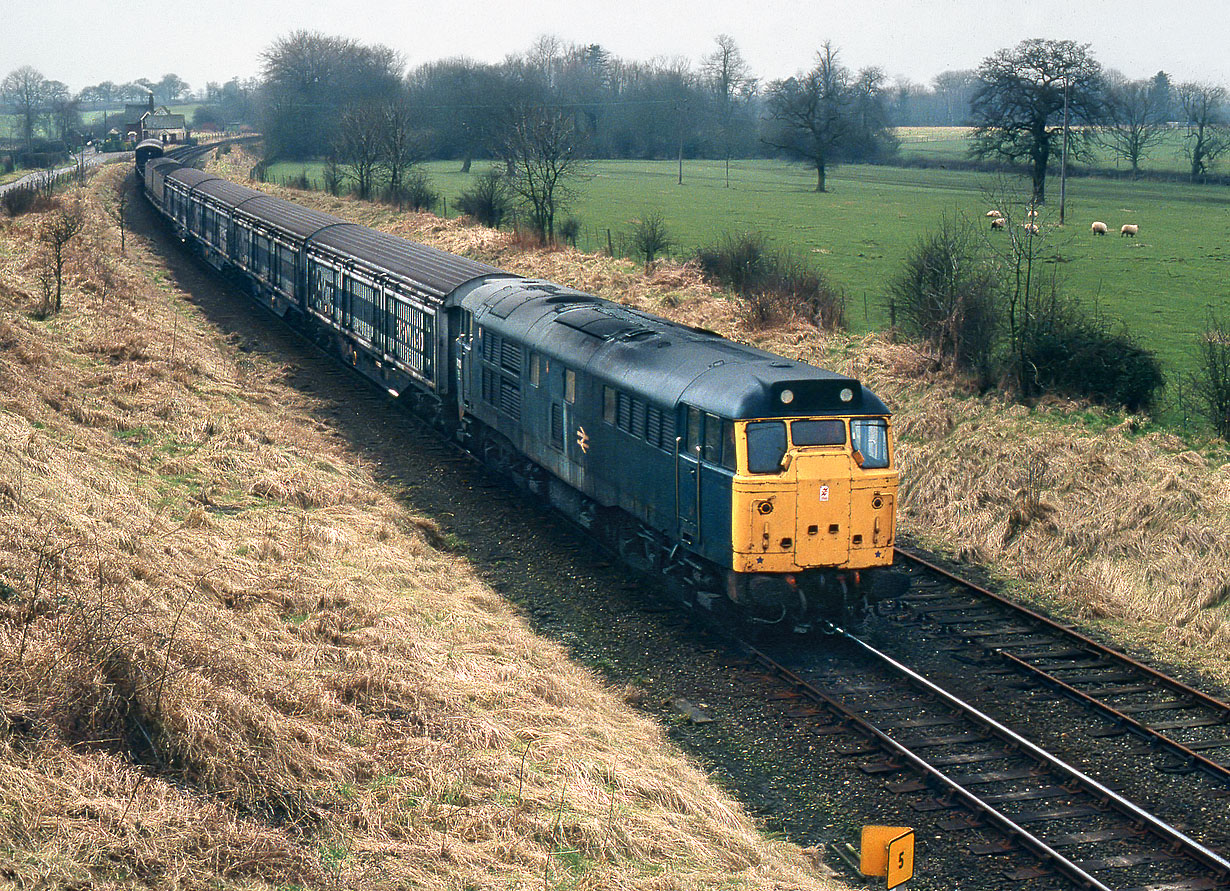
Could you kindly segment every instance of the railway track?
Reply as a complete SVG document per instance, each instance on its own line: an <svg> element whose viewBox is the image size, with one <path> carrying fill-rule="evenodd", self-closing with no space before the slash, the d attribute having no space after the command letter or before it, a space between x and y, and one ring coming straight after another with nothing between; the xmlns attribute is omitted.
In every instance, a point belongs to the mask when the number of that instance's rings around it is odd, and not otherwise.
<svg viewBox="0 0 1230 891"><path fill-rule="evenodd" d="M1051 619L955 575L916 554L898 549L897 553L917 570L910 592L894 603L894 622L911 622L977 647L984 667L1009 669L1091 710L1105 726L1096 732L1108 735L1130 733L1168 756L1164 767L1173 773L1194 769L1230 786L1230 705Z"/></svg>
<svg viewBox="0 0 1230 891"><path fill-rule="evenodd" d="M1076 888L1146 891L1194 891L1230 887L1230 860L1134 802L848 632L834 630L843 648L829 673L806 677L761 650L743 644L749 661L821 711L822 732L849 731L863 739L842 748L843 754L858 760L863 773L891 776L910 771L914 776L889 782L892 792L914 796L916 811L934 814L960 808L965 813L935 821L945 832L990 829L999 837L970 842L969 851L976 856L1026 852L1035 863L1006 869L1004 879L1015 884L1059 876Z"/></svg>

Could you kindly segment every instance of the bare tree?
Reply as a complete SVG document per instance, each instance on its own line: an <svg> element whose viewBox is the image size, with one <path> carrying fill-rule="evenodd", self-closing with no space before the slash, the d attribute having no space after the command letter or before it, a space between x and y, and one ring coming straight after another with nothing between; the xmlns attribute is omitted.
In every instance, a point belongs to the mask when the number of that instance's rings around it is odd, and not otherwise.
<svg viewBox="0 0 1230 891"><path fill-rule="evenodd" d="M129 187L130 180L127 176L119 178L116 182L114 190L115 202L107 206L107 213L119 228L121 239L121 256L126 254L126 243L127 213L131 191Z"/></svg>
<svg viewBox="0 0 1230 891"><path fill-rule="evenodd" d="M54 278L54 301L50 307L43 306L44 314L61 312L62 304L62 283L64 262L67 258L67 248L85 226L85 211L79 197L74 197L47 214L40 224L38 233L40 241L46 246L48 253L47 269Z"/></svg>
<svg viewBox="0 0 1230 891"><path fill-rule="evenodd" d="M422 140L414 128L414 120L409 108L403 101L394 100L383 105L379 111L384 120L380 131L379 166L387 176L389 198L400 206L405 189L406 177L413 165L423 158Z"/></svg>
<svg viewBox="0 0 1230 891"><path fill-rule="evenodd" d="M501 152L506 167L509 190L529 212L534 230L549 243L554 241L556 215L574 196L572 185L585 171L584 153L580 135L572 116L557 108L535 107L520 107L506 126L506 135Z"/></svg>
<svg viewBox="0 0 1230 891"><path fill-rule="evenodd" d="M1203 177L1218 157L1230 147L1230 132L1228 128L1227 103L1228 97L1227 90L1223 87L1207 83L1187 82L1178 86L1179 102L1187 126L1185 151L1190 163L1190 176L1193 181Z"/></svg>
<svg viewBox="0 0 1230 891"><path fill-rule="evenodd" d="M720 134L724 151L726 187L729 187L730 170L736 111L739 106L747 101L755 94L757 79L752 76L750 66L742 55L733 37L721 33L715 40L717 48L702 59L701 74L715 94Z"/></svg>
<svg viewBox="0 0 1230 891"><path fill-rule="evenodd" d="M1105 123L1095 131L1097 140L1111 151L1114 156L1128 162L1134 179L1139 175L1139 164L1149 149L1159 144L1165 136L1164 108L1159 105L1159 94L1152 80L1129 81L1120 78L1109 83L1105 96Z"/></svg>
<svg viewBox="0 0 1230 891"><path fill-rule="evenodd" d="M355 41L304 30L297 30L275 41L262 54L262 101L263 127L269 156L300 158L318 155L322 146L330 145L339 139L345 109L374 104L398 94L403 88L400 77L405 64L396 52L382 45L368 46Z"/></svg>
<svg viewBox="0 0 1230 891"><path fill-rule="evenodd" d="M1047 284L1042 273L1046 232L1032 197L1021 195L1009 179L1003 178L983 193L987 204L1000 210L1004 221L1002 242L997 235L991 243L1003 291L1003 311L1007 328L1010 370L1020 389L1021 394L1027 398L1036 392L1036 375L1029 361L1029 346L1039 328L1044 322L1048 306Z"/></svg>
<svg viewBox="0 0 1230 891"><path fill-rule="evenodd" d="M978 70L979 84L971 101L971 116L975 126L972 153L978 157L998 157L1011 161L1025 161L1031 166L1034 204L1044 204L1047 167L1062 142L1065 123L1065 104L1072 120L1085 123L1097 123L1101 110L1102 76L1100 64L1088 54L1088 45L1066 40L1029 39L1010 49L1002 49L984 60Z"/></svg>
<svg viewBox="0 0 1230 891"><path fill-rule="evenodd" d="M342 114L334 150L343 178L353 183L354 191L361 200L371 198L376 173L382 158L382 149L384 117L380 109L369 105L348 107Z"/></svg>
<svg viewBox="0 0 1230 891"><path fill-rule="evenodd" d="M943 105L944 113L943 123L947 125L962 125L968 120L970 109L970 101L977 83L977 79L974 72L969 70L948 70L936 75L932 81L933 92Z"/></svg>
<svg viewBox="0 0 1230 891"><path fill-rule="evenodd" d="M42 106L41 111L44 121L43 129L48 135L66 142L70 141L72 132L79 129L81 124L80 105L65 83L55 80L47 80L43 82L42 95Z"/></svg>
<svg viewBox="0 0 1230 891"><path fill-rule="evenodd" d="M167 73L153 87L153 92L163 102L168 104L179 98L189 90L189 84L173 73Z"/></svg>
<svg viewBox="0 0 1230 891"><path fill-rule="evenodd" d="M810 163L817 173L816 192L826 192L826 168L837 154L850 129L850 72L837 62L838 50L827 40L818 54L815 66L808 72L771 84L768 89L768 106L770 117L778 126L765 137L766 142Z"/></svg>
<svg viewBox="0 0 1230 891"><path fill-rule="evenodd" d="M0 83L0 97L12 104L19 119L22 137L26 144L26 151L32 150L33 137L46 90L46 79L39 71L27 65L10 72Z"/></svg>
<svg viewBox="0 0 1230 891"><path fill-rule="evenodd" d="M470 216L483 225L498 229L509 209L509 194L505 176L500 169L493 167L477 178L468 190L462 193L455 202L459 211Z"/></svg>
<svg viewBox="0 0 1230 891"><path fill-rule="evenodd" d="M903 268L889 286L894 316L906 332L930 340L943 355L950 356L957 364L976 372L983 387L991 383L995 365L994 359L1001 332L1000 299L1002 295L1001 265L990 261L986 255L973 222L966 218L944 215L935 227L921 235L907 254Z"/></svg>

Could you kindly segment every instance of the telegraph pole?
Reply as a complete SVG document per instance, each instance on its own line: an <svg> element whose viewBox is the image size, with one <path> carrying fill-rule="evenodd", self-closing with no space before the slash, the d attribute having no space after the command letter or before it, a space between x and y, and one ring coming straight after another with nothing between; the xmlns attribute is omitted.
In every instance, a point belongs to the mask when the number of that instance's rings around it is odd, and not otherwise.
<svg viewBox="0 0 1230 891"><path fill-rule="evenodd" d="M1066 182L1066 169L1068 156L1069 134L1069 78L1065 74L1064 99L1063 132L1061 167L1060 202L1059 225L1063 227L1065 218Z"/></svg>

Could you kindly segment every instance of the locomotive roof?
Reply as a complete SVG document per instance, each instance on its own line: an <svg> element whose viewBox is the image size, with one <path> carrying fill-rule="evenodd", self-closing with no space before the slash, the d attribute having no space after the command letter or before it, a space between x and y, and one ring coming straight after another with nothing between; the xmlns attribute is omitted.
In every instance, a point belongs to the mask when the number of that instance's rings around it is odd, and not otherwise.
<svg viewBox="0 0 1230 891"><path fill-rule="evenodd" d="M533 348L654 403L673 407L679 400L729 418L744 419L816 414L888 414L883 402L855 379L725 339L712 331L684 326L587 294L537 280L489 283L474 290L461 301L481 325L531 344Z"/></svg>

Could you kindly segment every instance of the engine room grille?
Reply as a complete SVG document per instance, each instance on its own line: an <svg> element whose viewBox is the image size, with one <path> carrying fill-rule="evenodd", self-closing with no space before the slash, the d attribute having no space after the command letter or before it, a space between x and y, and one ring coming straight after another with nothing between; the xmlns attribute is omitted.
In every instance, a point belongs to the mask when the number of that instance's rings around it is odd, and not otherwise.
<svg viewBox="0 0 1230 891"><path fill-rule="evenodd" d="M486 329L480 328L482 365L481 370L481 397L483 401L507 415L514 421L520 421L521 399L520 394L523 351L520 344L508 341Z"/></svg>
<svg viewBox="0 0 1230 891"><path fill-rule="evenodd" d="M561 403L553 402L551 406L551 427L550 442L552 447L563 452L564 446L563 412Z"/></svg>

